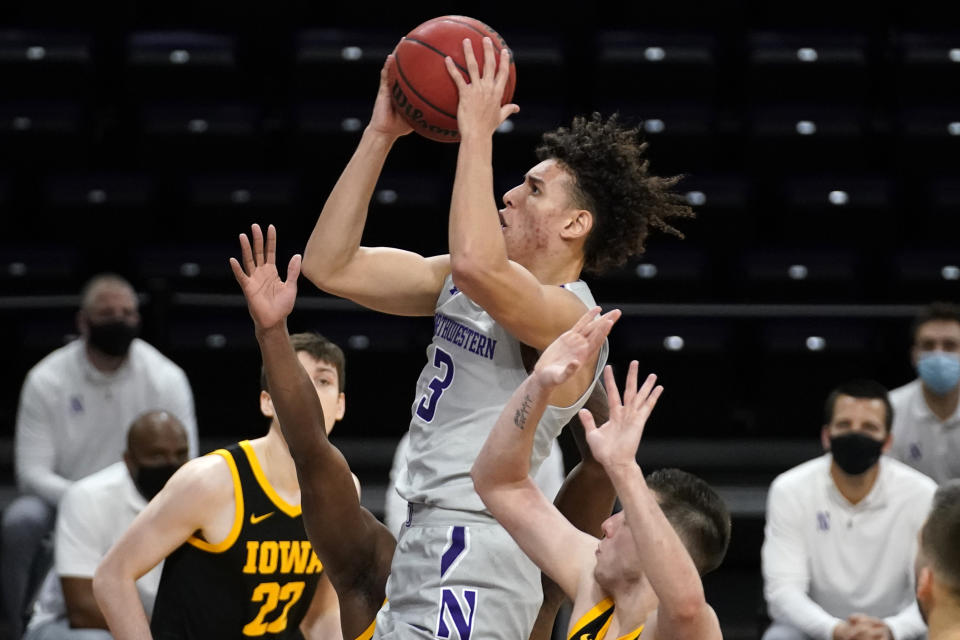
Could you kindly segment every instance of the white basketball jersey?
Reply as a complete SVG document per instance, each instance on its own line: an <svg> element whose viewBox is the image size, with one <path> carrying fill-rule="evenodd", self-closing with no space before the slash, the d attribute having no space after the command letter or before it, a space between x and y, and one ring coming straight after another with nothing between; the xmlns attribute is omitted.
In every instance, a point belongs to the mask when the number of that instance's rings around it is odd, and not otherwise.
<svg viewBox="0 0 960 640"><path fill-rule="evenodd" d="M470 469L489 433L510 397L528 375L523 363L520 343L479 306L453 286L452 276L448 276L438 299L434 319L434 337L427 350L427 363L418 380L410 428L410 449L407 470L398 480L397 491L408 501L445 508L472 511L486 511L474 489ZM530 472L534 474L550 451L552 442L564 426L584 404L592 391L592 384L574 405L565 408L549 406L538 424ZM596 305L586 283L577 282L561 285L576 295L589 308ZM595 383L607 360L608 345L604 342L594 374Z"/></svg>

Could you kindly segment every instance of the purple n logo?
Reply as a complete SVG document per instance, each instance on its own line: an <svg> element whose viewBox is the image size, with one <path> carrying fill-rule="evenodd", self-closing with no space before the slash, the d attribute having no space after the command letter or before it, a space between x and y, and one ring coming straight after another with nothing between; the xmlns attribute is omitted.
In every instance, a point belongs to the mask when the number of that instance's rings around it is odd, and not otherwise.
<svg viewBox="0 0 960 640"><path fill-rule="evenodd" d="M436 638L449 639L451 635L450 628L447 623L447 617L456 628L459 640L470 640L477 602L477 591L472 589L463 589L462 594L463 602L451 588L443 588L441 596L440 608Z"/></svg>
<svg viewBox="0 0 960 640"><path fill-rule="evenodd" d="M828 531L830 527L830 515L828 511L821 511L816 514L817 518L818 528L821 531Z"/></svg>
<svg viewBox="0 0 960 640"><path fill-rule="evenodd" d="M449 542L441 557L441 578L445 577L447 573L465 554L468 550L468 539L466 527L462 526L454 526L450 528L449 537Z"/></svg>

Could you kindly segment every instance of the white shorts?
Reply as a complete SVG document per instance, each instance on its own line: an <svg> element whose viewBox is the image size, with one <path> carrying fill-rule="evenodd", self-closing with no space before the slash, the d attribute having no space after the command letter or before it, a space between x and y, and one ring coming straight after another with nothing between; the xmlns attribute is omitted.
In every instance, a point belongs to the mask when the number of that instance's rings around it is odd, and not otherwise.
<svg viewBox="0 0 960 640"><path fill-rule="evenodd" d="M410 516L401 531L386 589L388 603L377 615L374 640L440 639L461 640L524 640L529 637L542 601L541 575L539 570L495 520L485 514L411 505Z"/></svg>

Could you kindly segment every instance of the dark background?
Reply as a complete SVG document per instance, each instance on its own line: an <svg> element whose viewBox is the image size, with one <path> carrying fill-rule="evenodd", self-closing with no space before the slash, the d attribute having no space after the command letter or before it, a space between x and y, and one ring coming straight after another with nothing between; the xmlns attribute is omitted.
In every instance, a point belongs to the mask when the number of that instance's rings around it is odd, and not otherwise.
<svg viewBox="0 0 960 640"><path fill-rule="evenodd" d="M707 588L732 602L717 605L728 637L750 637L760 623L758 567L763 491L773 475L816 453L823 398L836 383L858 375L877 379L892 388L911 380L908 325L919 303L959 297L960 27L946 2L700 2L468 5L275 2L30 2L0 4L0 203L6 234L0 238L0 332L7 361L0 374L0 439L5 445L1 477L12 484L10 453L18 393L26 370L73 332L78 289L90 275L105 269L128 276L143 297L144 337L185 368L194 388L201 438L208 446L261 434L267 426L257 412L259 361L250 321L226 261L251 222L278 225L281 261L303 248L326 196L347 160L369 116L383 58L403 34L430 17L452 13L472 15L497 29L514 51L518 74L514 130L496 135L494 162L498 195L521 180L540 133L590 111L614 112L646 129L653 172L686 175L678 188L697 207L698 219L680 222L686 240L652 234L645 255L603 278L587 278L602 306L626 311L611 337L611 361L622 371L630 358L658 374L666 390L648 430L645 467L681 464L724 488L737 516L731 558ZM386 317L328 297L304 279L290 331L319 330L345 347L348 359L346 418L334 435L368 489L365 498L377 510L394 443L406 428L415 381L432 328L430 320ZM374 198L364 241L433 254L445 252L447 210L457 148L410 136L397 143Z"/></svg>

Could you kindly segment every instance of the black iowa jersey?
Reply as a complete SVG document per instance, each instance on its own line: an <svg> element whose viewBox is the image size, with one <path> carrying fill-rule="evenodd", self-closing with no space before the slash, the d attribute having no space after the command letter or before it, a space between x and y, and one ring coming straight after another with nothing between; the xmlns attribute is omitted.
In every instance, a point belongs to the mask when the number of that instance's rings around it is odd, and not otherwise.
<svg viewBox="0 0 960 640"><path fill-rule="evenodd" d="M151 621L152 635L157 640L236 640L246 638L285 639L302 638L299 626L312 600L322 567L307 538L301 516L301 506L289 504L277 494L267 480L249 442L244 441L209 454L222 456L230 468L234 483L235 513L233 526L225 541L213 545L194 535L166 559Z"/></svg>
<svg viewBox="0 0 960 640"><path fill-rule="evenodd" d="M615 606L612 598L606 598L591 609L581 617L573 627L567 640L604 640L611 623ZM642 625L636 629L619 637L617 640L639 640L642 633L643 627Z"/></svg>

